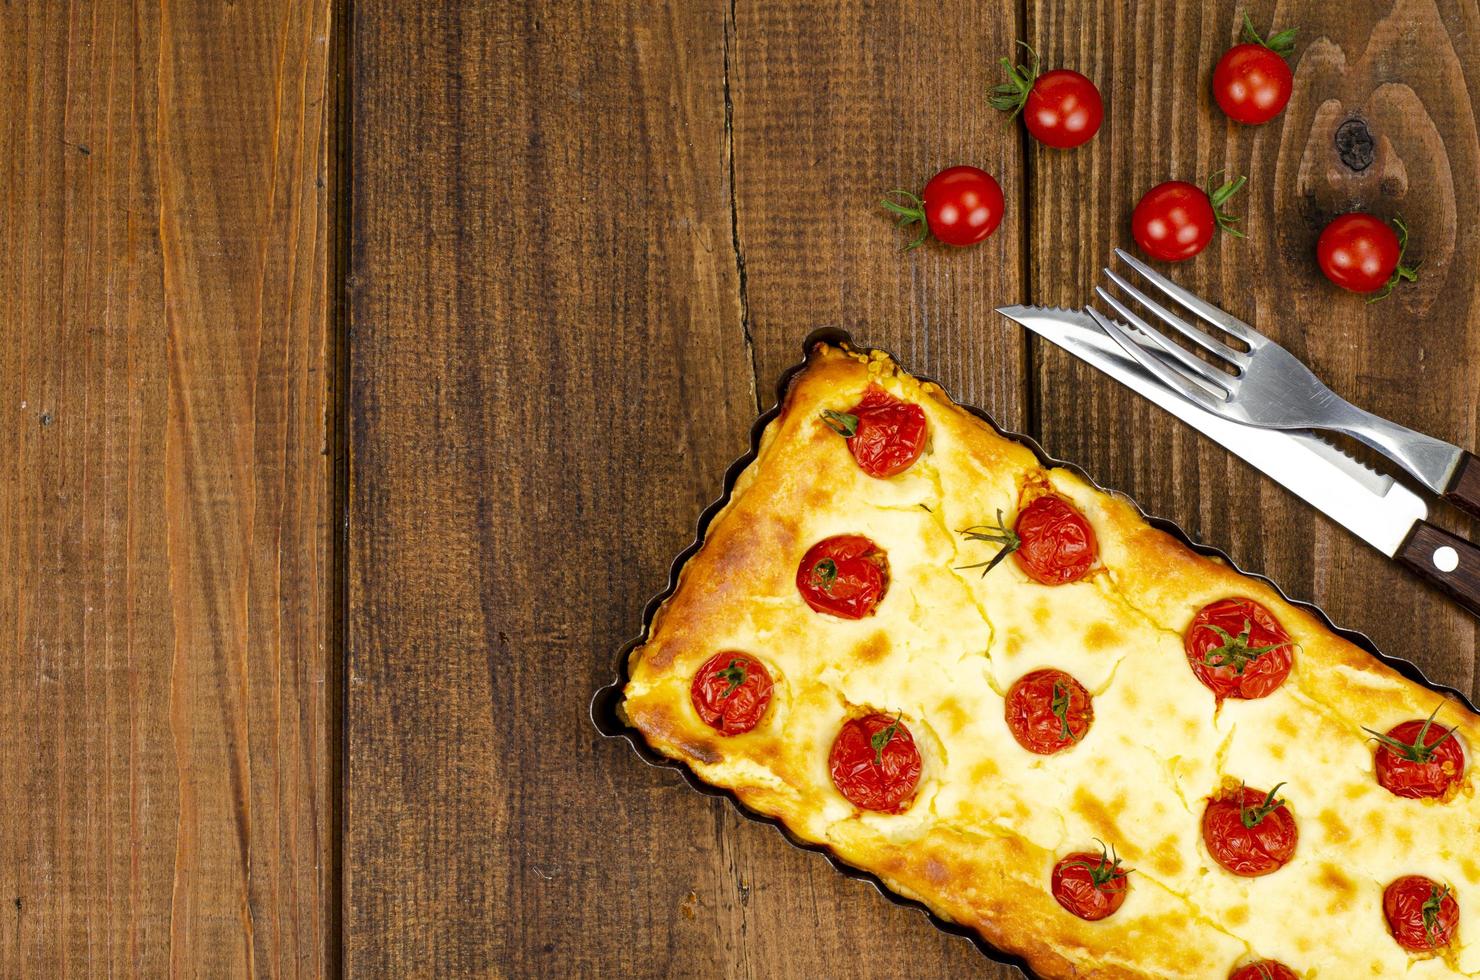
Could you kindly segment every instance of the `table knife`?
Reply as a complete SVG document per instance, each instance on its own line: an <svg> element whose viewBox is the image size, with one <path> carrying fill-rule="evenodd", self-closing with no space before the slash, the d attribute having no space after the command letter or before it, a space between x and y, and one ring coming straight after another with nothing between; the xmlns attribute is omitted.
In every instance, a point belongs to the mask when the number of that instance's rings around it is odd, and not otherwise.
<svg viewBox="0 0 1480 980"><path fill-rule="evenodd" d="M1424 499L1395 480L1368 467L1322 439L1307 432L1255 428L1210 413L1163 385L1081 311L1029 306L999 307L998 312L1060 347L1142 395L1258 469L1374 547L1450 594L1471 613L1480 616L1480 547L1427 521L1428 507Z"/></svg>

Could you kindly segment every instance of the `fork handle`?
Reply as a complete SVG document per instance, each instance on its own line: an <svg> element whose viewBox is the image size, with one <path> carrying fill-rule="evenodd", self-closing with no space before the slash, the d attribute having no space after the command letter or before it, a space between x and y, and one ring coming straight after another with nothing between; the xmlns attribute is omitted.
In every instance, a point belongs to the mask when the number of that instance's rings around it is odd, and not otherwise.
<svg viewBox="0 0 1480 980"><path fill-rule="evenodd" d="M1454 475L1444 495L1444 499L1475 516L1480 518L1480 457L1465 451L1457 464Z"/></svg>
<svg viewBox="0 0 1480 980"><path fill-rule="evenodd" d="M1439 528L1428 521L1419 520L1395 556L1400 563L1448 593L1472 614L1480 618L1480 547L1466 540Z"/></svg>

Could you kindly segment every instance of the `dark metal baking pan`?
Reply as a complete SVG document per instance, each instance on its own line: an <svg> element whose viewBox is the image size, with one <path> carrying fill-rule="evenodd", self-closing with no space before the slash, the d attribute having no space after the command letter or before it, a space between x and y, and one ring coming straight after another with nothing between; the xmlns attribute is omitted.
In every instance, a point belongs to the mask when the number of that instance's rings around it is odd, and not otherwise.
<svg viewBox="0 0 1480 980"><path fill-rule="evenodd" d="M674 770L695 790L706 795L728 798L741 814L752 820L775 827L794 847L821 854L842 875L872 884L889 902L920 911L941 931L967 939L992 961L1016 967L1029 976L1035 976L1021 957L993 946L974 931L941 918L920 902L895 894L875 875L845 863L824 846L797 838L778 819L750 811L731 791L704 783L684 764L653 751L638 730L628 725L621 713L622 693L629 679L629 655L646 640L659 607L675 592L683 566L702 544L710 523L729 501L739 475L757 456L764 428L779 415L793 379L806 367L811 351L820 343L868 354L876 349L854 344L850 335L841 329L825 328L812 332L803 343L803 360L787 369L778 381L775 404L757 418L751 429L750 449L725 470L721 495L701 513L693 540L672 562L666 587L648 602L643 612L641 631L619 650L615 681L597 690L590 704L591 719L602 736L624 739L641 760L652 766ZM1064 467L1100 490L1129 501L1150 525L1165 532L1201 555L1218 559L1244 575L1268 584L1285 600L1314 614L1329 630L1366 651L1412 681L1452 699L1479 715L1480 711L1465 693L1430 680L1414 663L1382 653L1367 635L1336 626L1319 606L1291 598L1268 577L1243 570L1219 549L1197 542L1173 521L1147 514L1123 493L1102 487L1075 464L1050 457L1032 437L1001 428L989 414L973 406L960 405L1000 435L1029 448L1045 467ZM916 375L922 381L932 380Z"/></svg>

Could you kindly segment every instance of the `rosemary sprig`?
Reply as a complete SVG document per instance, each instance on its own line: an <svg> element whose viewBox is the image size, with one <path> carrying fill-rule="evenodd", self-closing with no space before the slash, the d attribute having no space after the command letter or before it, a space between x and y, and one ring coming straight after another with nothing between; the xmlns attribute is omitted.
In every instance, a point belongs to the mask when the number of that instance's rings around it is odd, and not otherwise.
<svg viewBox="0 0 1480 980"><path fill-rule="evenodd" d="M982 568L982 577L984 577L1009 554L1017 550L1021 544L1021 539L1014 531L1006 527L1002 510L998 509L996 513L997 519L996 525L975 525L958 531L967 540L988 542L998 544L1002 546L996 555L987 561L961 566L956 566L957 570L968 570Z"/></svg>

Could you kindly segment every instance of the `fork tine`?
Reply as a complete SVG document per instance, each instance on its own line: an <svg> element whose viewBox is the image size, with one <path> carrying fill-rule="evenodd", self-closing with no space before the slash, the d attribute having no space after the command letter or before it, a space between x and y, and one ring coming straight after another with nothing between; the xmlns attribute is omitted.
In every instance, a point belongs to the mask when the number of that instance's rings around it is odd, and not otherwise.
<svg viewBox="0 0 1480 980"><path fill-rule="evenodd" d="M1241 368L1247 365L1249 355L1235 350L1202 330L1188 324L1146 295L1108 267L1102 271L1131 298L1139 303L1172 328L1213 355Z"/></svg>
<svg viewBox="0 0 1480 980"><path fill-rule="evenodd" d="M1158 347L1177 361L1187 373L1229 394L1233 392L1236 380L1229 375L1206 364L1176 344L1168 340L1102 287L1096 287L1095 291L1098 296Z"/></svg>
<svg viewBox="0 0 1480 980"><path fill-rule="evenodd" d="M1115 254L1154 285L1177 302L1230 334L1239 338L1254 347L1267 343L1267 338L1250 326L1174 283L1122 249L1116 247Z"/></svg>
<svg viewBox="0 0 1480 980"><path fill-rule="evenodd" d="M1102 315L1092 307L1086 306L1085 310L1106 333L1143 367L1170 388L1206 410L1217 413L1222 410L1221 402L1199 387L1190 383L1187 378L1145 350L1130 337L1120 325Z"/></svg>

